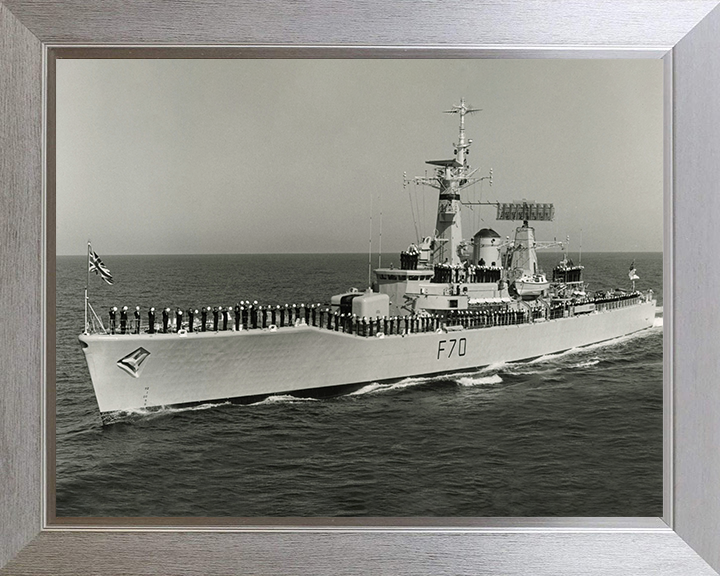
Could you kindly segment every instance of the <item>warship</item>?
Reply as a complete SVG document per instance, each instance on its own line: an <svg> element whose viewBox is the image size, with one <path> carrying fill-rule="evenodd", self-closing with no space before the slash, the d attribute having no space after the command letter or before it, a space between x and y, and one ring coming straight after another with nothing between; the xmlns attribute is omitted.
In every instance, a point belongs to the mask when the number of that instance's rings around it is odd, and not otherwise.
<svg viewBox="0 0 720 576"><path fill-rule="evenodd" d="M103 421L118 412L229 401L252 402L274 394L305 395L330 395L375 383L479 369L500 363L525 360L601 342L647 329L655 323L656 303L651 290L637 291L634 265L629 271L630 288L591 293L583 278L584 266L572 264L563 242L538 242L530 222L554 220L555 205L524 200L509 202L470 202L466 188L493 175L480 177L467 161L472 142L465 134L465 117L477 111L462 101L445 112L459 116L459 135L451 158L427 161L432 174L403 180L405 185L429 186L438 192L435 233L415 241L400 256L400 267L377 267L366 291L352 289L325 299L325 304L276 305L245 301L226 307L144 311L112 308L107 326L95 312L85 292L85 329L79 336ZM479 203L495 211L496 220L519 222L512 238L485 227L466 239L462 233L461 208ZM551 247L562 248L562 259L548 275L538 265L537 250ZM112 283L109 271L88 244L88 268Z"/></svg>

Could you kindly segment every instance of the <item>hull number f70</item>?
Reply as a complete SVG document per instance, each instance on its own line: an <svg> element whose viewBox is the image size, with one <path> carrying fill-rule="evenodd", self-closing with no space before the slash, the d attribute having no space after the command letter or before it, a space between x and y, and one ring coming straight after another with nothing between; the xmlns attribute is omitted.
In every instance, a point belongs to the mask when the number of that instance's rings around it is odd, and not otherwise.
<svg viewBox="0 0 720 576"><path fill-rule="evenodd" d="M466 338L456 339L440 340L438 344L437 358L438 360L442 357L451 358L453 355L461 357L466 354Z"/></svg>

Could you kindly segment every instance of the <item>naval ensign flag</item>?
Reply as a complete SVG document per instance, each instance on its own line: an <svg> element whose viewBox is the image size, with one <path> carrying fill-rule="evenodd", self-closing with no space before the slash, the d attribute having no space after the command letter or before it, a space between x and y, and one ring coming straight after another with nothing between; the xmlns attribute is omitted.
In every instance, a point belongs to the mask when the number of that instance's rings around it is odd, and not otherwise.
<svg viewBox="0 0 720 576"><path fill-rule="evenodd" d="M89 245L88 259L89 272L94 272L99 275L107 284L112 285L113 283L113 277L109 270L98 256Z"/></svg>

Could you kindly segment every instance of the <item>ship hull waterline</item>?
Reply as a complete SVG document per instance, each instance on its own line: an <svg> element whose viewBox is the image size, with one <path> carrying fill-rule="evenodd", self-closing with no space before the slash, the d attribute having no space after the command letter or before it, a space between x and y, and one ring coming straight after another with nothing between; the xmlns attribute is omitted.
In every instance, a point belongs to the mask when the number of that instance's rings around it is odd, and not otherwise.
<svg viewBox="0 0 720 576"><path fill-rule="evenodd" d="M547 321L485 328L410 334L403 336L365 337L304 325L280 328L233 331L154 334L79 335L86 358L100 411L103 415L115 412L263 396L453 372L533 358L612 339L652 327L655 315L655 303L650 301L638 305ZM128 356L141 362L128 369Z"/></svg>

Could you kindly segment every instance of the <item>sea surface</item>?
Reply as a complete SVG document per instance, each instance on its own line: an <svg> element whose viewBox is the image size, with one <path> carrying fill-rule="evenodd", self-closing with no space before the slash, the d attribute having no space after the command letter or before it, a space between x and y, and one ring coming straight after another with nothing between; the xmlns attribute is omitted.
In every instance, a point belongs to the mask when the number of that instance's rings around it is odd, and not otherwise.
<svg viewBox="0 0 720 576"><path fill-rule="evenodd" d="M340 516L662 516L662 317L652 329L609 342L517 363L499 365L452 376L408 379L394 384L370 384L357 391L329 399L300 399L278 394L251 405L218 404L126 414L109 426L101 423L87 367L77 338L83 327L83 292L86 280L86 257L57 257L57 354L56 501L58 517L135 516L325 517ZM368 254L299 255L106 256L104 260L116 279L111 287L93 275L90 279L90 300L106 323L110 306L173 307L233 305L240 300L257 300L262 304L328 302L331 295L355 287L363 290L368 284ZM641 290L652 288L662 306L662 253L586 253L581 256L590 290L629 288L628 269L634 258ZM540 253L541 265L549 271L560 254ZM397 255L383 255L383 264L400 263Z"/></svg>

